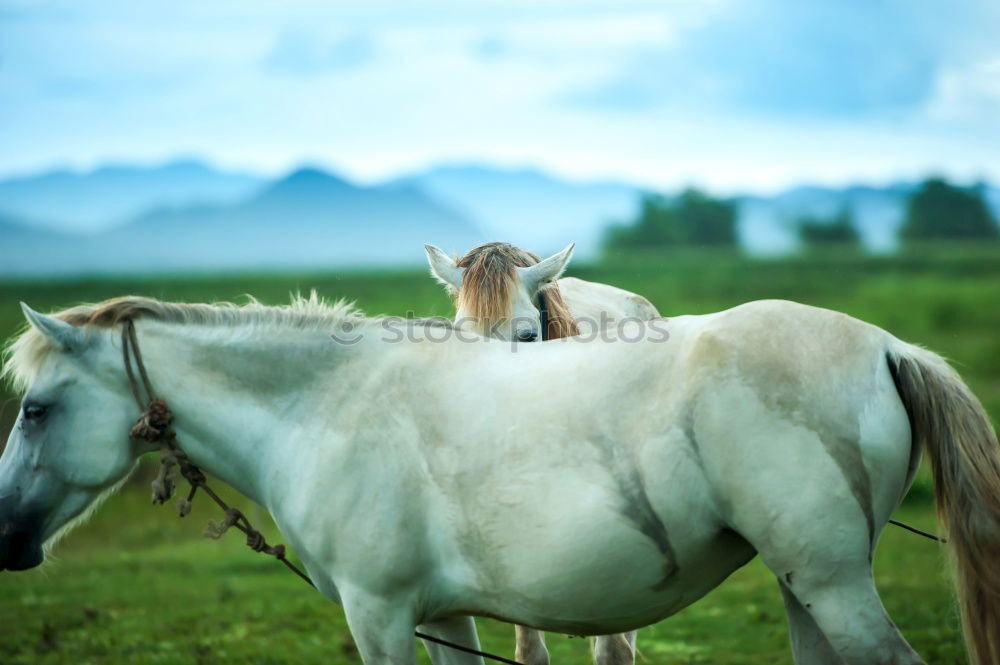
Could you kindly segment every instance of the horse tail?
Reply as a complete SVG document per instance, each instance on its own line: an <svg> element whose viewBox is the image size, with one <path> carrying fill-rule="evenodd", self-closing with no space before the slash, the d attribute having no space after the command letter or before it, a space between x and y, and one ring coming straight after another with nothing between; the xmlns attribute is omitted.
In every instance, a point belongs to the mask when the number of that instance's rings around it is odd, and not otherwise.
<svg viewBox="0 0 1000 665"><path fill-rule="evenodd" d="M1000 510L1000 443L988 417L980 403L953 368L939 355L895 340L887 352L888 366L910 421L913 443L927 450L931 461L938 516L948 533L963 628L971 662L975 665L995 665L1000 663Z"/></svg>

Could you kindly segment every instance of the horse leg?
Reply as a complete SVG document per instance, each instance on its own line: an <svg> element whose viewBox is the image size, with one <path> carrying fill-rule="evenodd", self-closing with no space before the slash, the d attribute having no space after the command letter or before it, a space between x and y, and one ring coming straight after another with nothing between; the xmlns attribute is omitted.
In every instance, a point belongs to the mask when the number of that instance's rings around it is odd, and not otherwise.
<svg viewBox="0 0 1000 665"><path fill-rule="evenodd" d="M784 599L789 628L792 651L795 665L841 665L842 661L834 651L830 644L811 616L784 584L779 583Z"/></svg>
<svg viewBox="0 0 1000 665"><path fill-rule="evenodd" d="M775 574L796 602L788 603L793 645L797 657L805 655L805 663L841 662L845 665L923 665L922 661L905 640L887 615L875 589L868 554L869 542L864 522L855 530L843 527L830 529L826 534L809 533L809 522L800 523L797 534L771 530L764 538L746 538L757 547L764 562ZM817 644L819 635L805 618L810 618L836 656L826 660L809 651L809 643ZM828 533L838 533L838 538L832 540Z"/></svg>
<svg viewBox="0 0 1000 665"><path fill-rule="evenodd" d="M602 635L595 638L593 652L594 660L597 665L633 665L635 657L635 644L637 631L631 631L626 633L610 635Z"/></svg>
<svg viewBox="0 0 1000 665"><path fill-rule="evenodd" d="M860 514L853 515L849 504L828 503L825 499L791 502L761 495L755 506L762 516L745 520L738 532L757 549L762 559L798 604L788 603L793 645L797 656L819 637L806 620L806 615L812 620L836 656L845 665L915 665L924 663L908 644L888 617L875 589L869 555L871 544L867 524ZM805 663L827 663L816 655L803 653Z"/></svg>
<svg viewBox="0 0 1000 665"><path fill-rule="evenodd" d="M368 595L347 594L341 584L341 596L348 625L364 665L417 665L416 653L413 635L415 624L413 619L412 608L405 603L391 602L387 599Z"/></svg>
<svg viewBox="0 0 1000 665"><path fill-rule="evenodd" d="M858 570L854 578L838 585L812 582L794 587L792 592L816 623L834 650L846 665L924 665L924 662L908 644L888 617L877 595L871 575L868 570Z"/></svg>
<svg viewBox="0 0 1000 665"><path fill-rule="evenodd" d="M814 415L807 422L796 406L799 398L779 385L771 386L782 402L763 403L754 388L735 382L722 384L700 401L691 432L711 481L718 490L728 526L749 542L806 612L844 665L915 665L923 662L893 625L879 600L872 577L871 560L878 536L905 487L912 446L898 403L886 402L883 416L831 422ZM797 640L808 639L811 632L794 605L789 613ZM814 410L828 409L832 417L850 411L836 398L813 405ZM715 446L716 441L738 440L738 446ZM881 409L880 393L876 393L871 404Z"/></svg>
<svg viewBox="0 0 1000 665"><path fill-rule="evenodd" d="M544 641L544 635L541 631L521 626L516 624L515 629L516 643L515 660L525 665L549 665L549 654Z"/></svg>
<svg viewBox="0 0 1000 665"><path fill-rule="evenodd" d="M480 646L473 617L454 617L423 624L417 628L421 632L457 644L479 650ZM485 665L482 656L471 654L429 641L423 640L426 649L434 665Z"/></svg>

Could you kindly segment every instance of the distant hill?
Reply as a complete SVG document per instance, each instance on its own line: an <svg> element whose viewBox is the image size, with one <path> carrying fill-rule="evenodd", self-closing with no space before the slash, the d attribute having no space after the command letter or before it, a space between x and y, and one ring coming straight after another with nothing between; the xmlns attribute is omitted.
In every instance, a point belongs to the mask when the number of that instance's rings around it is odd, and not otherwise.
<svg viewBox="0 0 1000 665"><path fill-rule="evenodd" d="M222 172L195 160L183 160L155 167L106 166L84 173L61 170L30 176L0 180L0 214L35 220L33 225L63 230L87 232L104 230L122 223L154 206L231 203L247 197L264 183L263 179L248 174Z"/></svg>
<svg viewBox="0 0 1000 665"><path fill-rule="evenodd" d="M1 226L0 272L17 275L101 272L143 272L236 269L317 269L348 266L417 265L423 261L422 244L432 238L442 246L458 252L485 240L481 232L459 214L411 187L400 185L361 187L316 169L301 169L278 181L244 201L236 204L165 207L139 216L127 224L97 234L71 235L10 225L11 233Z"/></svg>
<svg viewBox="0 0 1000 665"><path fill-rule="evenodd" d="M402 178L397 181L418 186L437 198L461 210L482 227L492 239L505 240L543 254L559 250L572 240L577 243L577 256L587 257L596 254L605 227L608 223L632 218L636 213L639 189L631 185L609 182L580 183L563 180L537 170L525 169L512 170L471 165L453 165L438 167Z"/></svg>
<svg viewBox="0 0 1000 665"><path fill-rule="evenodd" d="M422 244L430 242L458 254L485 240L505 240L545 255L576 241L578 261L595 258L607 223L634 218L642 189L616 182L573 182L536 170L467 165L436 167L374 186L361 186L318 168L302 168L274 181L216 170L196 161L181 161L154 168L104 167L83 175L63 171L0 181L0 275L28 275L199 270L309 269L354 266L419 265L423 260ZM739 241L752 254L782 254L797 247L796 221L803 216L830 218L846 207L851 210L865 246L878 251L891 250L915 184L900 183L885 187L856 186L843 188L802 185L772 196L736 195ZM1000 218L1000 189L985 188L986 198Z"/></svg>

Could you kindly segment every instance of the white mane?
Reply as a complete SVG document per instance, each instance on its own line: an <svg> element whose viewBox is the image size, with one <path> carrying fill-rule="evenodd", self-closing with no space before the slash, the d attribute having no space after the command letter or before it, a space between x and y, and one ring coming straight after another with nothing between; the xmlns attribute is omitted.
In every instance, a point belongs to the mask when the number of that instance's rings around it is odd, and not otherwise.
<svg viewBox="0 0 1000 665"><path fill-rule="evenodd" d="M294 294L288 306L265 306L249 295L247 304L242 305L226 302L208 304L174 303L138 296L125 296L94 304L82 304L51 315L75 326L108 329L127 319L155 321L186 326L199 326L230 330L245 334L249 326L254 332L279 332L283 330L330 330L348 320L356 324L369 320L350 302L342 299L332 302L325 301L313 290L308 297ZM4 364L0 377L9 380L18 392L24 391L34 378L42 362L54 348L49 339L33 327L27 326L4 347Z"/></svg>

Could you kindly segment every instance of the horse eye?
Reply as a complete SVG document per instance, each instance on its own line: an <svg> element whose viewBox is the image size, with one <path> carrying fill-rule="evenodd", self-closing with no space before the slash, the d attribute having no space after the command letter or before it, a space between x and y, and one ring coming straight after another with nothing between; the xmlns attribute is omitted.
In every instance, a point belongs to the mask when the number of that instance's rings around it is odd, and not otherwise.
<svg viewBox="0 0 1000 665"><path fill-rule="evenodd" d="M38 421L45 417L48 410L47 406L36 404L24 404L23 411L24 419L31 421Z"/></svg>

